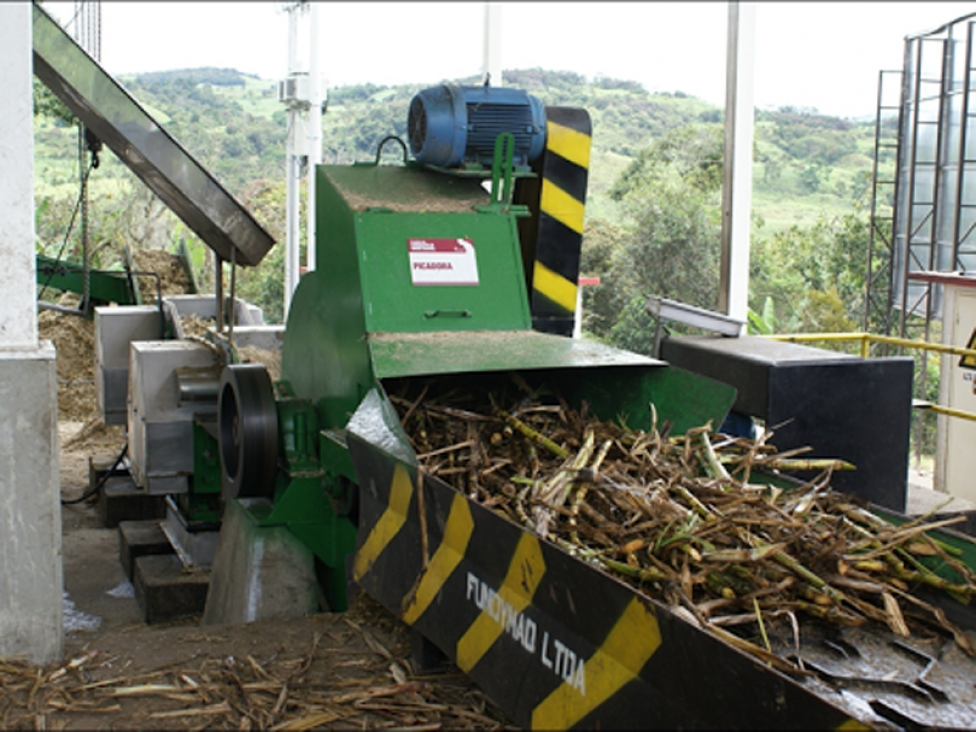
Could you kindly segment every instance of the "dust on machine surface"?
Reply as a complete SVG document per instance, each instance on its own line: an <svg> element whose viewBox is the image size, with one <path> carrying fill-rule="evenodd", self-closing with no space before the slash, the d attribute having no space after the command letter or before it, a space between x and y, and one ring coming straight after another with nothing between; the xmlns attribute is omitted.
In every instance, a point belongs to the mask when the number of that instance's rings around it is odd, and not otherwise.
<svg viewBox="0 0 976 732"><path fill-rule="evenodd" d="M261 365L229 365L221 376L217 413L225 519L232 513L240 542L263 529L286 527L314 556L318 581L330 609L343 610L352 580L415 630L427 651L445 656L473 678L514 721L527 727L812 727L971 726L976 723L973 683L972 645L957 636L911 644L880 623L830 629L788 613L794 630L785 639L763 629L767 656L745 651L741 637L707 630L687 610L663 601L651 582L625 583L564 542L546 539L546 522L511 520L476 479L460 490L449 476L473 471L455 456L480 449L475 426L494 418L501 441L515 429L531 436L526 451L546 451L544 437L511 414L516 410L585 414L645 431L664 425L664 440L722 422L735 398L734 388L655 360L571 337L589 149L590 122L584 110L544 106L519 90L446 85L418 93L410 106L409 145L393 137L383 141L373 163L317 168L317 269L301 277L284 332L281 379L273 381ZM957 593L932 611L963 634L975 627L967 596ZM974 545L963 537L933 531L960 573L974 567ZM452 415L469 424L454 445L436 449L429 431ZM243 583L217 578L207 602L232 604ZM408 436L407 425L430 401L425 424ZM396 164L379 164L386 147L404 155ZM481 462L479 476L514 459ZM431 455L442 455L440 471L425 469ZM752 559L776 549L757 547Z"/></svg>

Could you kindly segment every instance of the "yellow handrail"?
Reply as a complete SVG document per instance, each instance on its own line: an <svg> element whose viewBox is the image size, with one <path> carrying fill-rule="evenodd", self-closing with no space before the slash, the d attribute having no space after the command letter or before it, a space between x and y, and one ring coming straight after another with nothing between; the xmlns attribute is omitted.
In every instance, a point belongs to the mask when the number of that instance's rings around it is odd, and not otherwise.
<svg viewBox="0 0 976 732"><path fill-rule="evenodd" d="M775 334L764 336L772 339L792 342L807 341L860 341L861 357L868 358L869 354L869 347L871 343L883 343L902 347L933 351L953 355L965 356L976 358L976 350L921 341L861 332L852 333L812 333L790 334Z"/></svg>
<svg viewBox="0 0 976 732"><path fill-rule="evenodd" d="M918 408L968 420L972 421L976 421L976 414L966 411L922 401L913 402L913 406Z"/></svg>
<svg viewBox="0 0 976 732"><path fill-rule="evenodd" d="M815 341L860 341L860 357L869 358L871 343L882 343L907 348L912 348L972 358L976 358L976 350L895 337L861 332L852 333L813 333L791 334L775 334L764 336L771 339L790 342ZM976 421L976 414L962 410L926 402L918 402L912 405L938 413L973 421Z"/></svg>

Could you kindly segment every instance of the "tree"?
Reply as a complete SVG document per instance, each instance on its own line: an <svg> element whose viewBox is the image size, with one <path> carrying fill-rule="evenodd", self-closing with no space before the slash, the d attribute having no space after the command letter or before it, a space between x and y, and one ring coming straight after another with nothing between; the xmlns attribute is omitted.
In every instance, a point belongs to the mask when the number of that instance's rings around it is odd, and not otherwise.
<svg viewBox="0 0 976 732"><path fill-rule="evenodd" d="M809 165L801 172L799 178L801 184L806 192L813 193L818 192L822 183L817 165Z"/></svg>
<svg viewBox="0 0 976 732"><path fill-rule="evenodd" d="M580 266L580 275L601 278L601 285L583 288L583 329L588 333L602 339L606 339L615 323L621 307L612 284L611 271L622 234L618 227L605 219L597 218L587 220L584 230L584 235Z"/></svg>
<svg viewBox="0 0 976 732"><path fill-rule="evenodd" d="M750 264L750 303L753 310L776 313L776 324L789 324L803 331L851 331L863 320L864 306L865 273L869 240L869 226L863 210L857 204L853 212L832 218L821 215L813 225L805 227L795 225L768 238L754 239Z"/></svg>
<svg viewBox="0 0 976 732"><path fill-rule="evenodd" d="M602 267L600 292L589 297L588 331L613 344L637 352L649 353L653 338L651 321L642 309L648 296L656 295L711 309L717 305L720 223L718 192L722 181L722 138L720 126L688 126L671 132L637 155L614 185L609 195L620 205L622 223L616 231L604 223L590 229L584 241L584 262ZM606 240L610 232L618 239L615 247Z"/></svg>
<svg viewBox="0 0 976 732"><path fill-rule="evenodd" d="M75 115L41 82L36 77L32 79L33 89L33 113L35 117L41 116L51 119L56 126L66 127L74 124L76 120Z"/></svg>

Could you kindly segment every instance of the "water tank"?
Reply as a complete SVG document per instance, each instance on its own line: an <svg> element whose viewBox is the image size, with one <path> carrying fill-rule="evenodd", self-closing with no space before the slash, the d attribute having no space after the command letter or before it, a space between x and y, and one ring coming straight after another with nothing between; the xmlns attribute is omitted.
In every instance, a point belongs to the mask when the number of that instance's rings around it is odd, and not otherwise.
<svg viewBox="0 0 976 732"><path fill-rule="evenodd" d="M544 107L539 99L523 91L510 88L483 86L461 86L446 84L419 91L411 101L408 120L408 133L411 152L419 162L446 168L458 167L469 162L491 166L496 136L504 132L513 133L515 144L513 163L517 166L524 166L535 160L544 150L546 120Z"/></svg>

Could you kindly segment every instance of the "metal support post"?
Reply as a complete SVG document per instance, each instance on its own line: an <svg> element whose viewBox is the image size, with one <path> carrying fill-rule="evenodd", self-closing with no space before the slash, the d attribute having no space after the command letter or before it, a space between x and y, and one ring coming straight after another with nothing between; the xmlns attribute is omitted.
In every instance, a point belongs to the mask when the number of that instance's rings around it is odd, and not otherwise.
<svg viewBox="0 0 976 732"><path fill-rule="evenodd" d="M500 3L487 2L484 8L483 70L482 77L482 82L499 87L503 85L503 76L501 62L501 18L502 8Z"/></svg>
<svg viewBox="0 0 976 732"><path fill-rule="evenodd" d="M747 317L751 207L753 132L754 126L753 81L756 7L754 3L730 2L729 7L726 101L725 120L725 150L723 192L719 308L731 317L745 321Z"/></svg>

